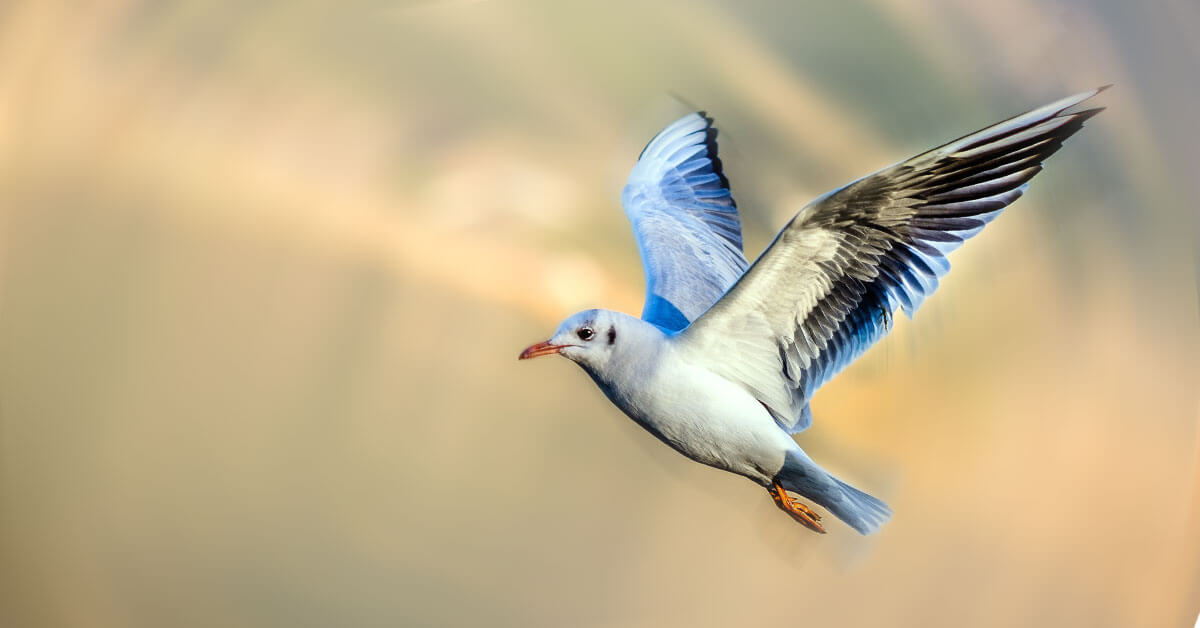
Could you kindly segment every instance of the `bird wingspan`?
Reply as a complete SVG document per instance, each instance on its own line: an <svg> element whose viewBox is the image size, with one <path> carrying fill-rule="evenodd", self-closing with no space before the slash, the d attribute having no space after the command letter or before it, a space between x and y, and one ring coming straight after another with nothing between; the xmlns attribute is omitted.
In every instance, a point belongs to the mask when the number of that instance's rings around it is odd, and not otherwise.
<svg viewBox="0 0 1200 628"><path fill-rule="evenodd" d="M716 129L702 111L685 116L667 127L648 143L631 172L622 195L622 202L635 234L646 275L647 293L642 319L673 331L682 329L716 302L745 271L748 264L743 254L739 215L717 154Z"/></svg>
<svg viewBox="0 0 1200 628"><path fill-rule="evenodd" d="M806 428L811 418L806 405L817 389L888 332L892 315L898 308L911 316L950 267L944 256L976 233L1022 193L1045 159L1102 108L1063 113L1105 88L1072 96L984 129L849 184L810 203L794 217L744 276L716 304L676 338L676 343L718 373L742 384L764 404L782 427L792 432Z"/></svg>

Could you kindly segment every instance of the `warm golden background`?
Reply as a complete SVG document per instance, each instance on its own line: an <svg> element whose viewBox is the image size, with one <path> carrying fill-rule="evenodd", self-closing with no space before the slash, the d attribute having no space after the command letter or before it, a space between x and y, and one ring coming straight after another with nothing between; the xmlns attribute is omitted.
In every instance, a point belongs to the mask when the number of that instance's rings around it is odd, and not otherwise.
<svg viewBox="0 0 1200 628"><path fill-rule="evenodd" d="M1196 271L1200 4L1187 0L1146 3L1084 1L578 2L520 1L279 2L4 2L0 11L0 624L6 627L377 626L1190 626L1200 608L1200 504L1197 486L1200 339ZM864 540L837 523L821 538L779 514L759 487L679 458L617 413L578 369L562 359L518 364L516 354L583 306L640 310L641 268L617 198L625 175L647 138L694 103L711 111L722 128L722 153L743 213L751 257L808 198L894 161L1036 105L1111 81L1118 86L1096 100L1110 107L1054 158L1025 199L953 258L956 268L924 310L817 396L816 425L799 440L825 466L891 503L897 515L881 534Z"/></svg>

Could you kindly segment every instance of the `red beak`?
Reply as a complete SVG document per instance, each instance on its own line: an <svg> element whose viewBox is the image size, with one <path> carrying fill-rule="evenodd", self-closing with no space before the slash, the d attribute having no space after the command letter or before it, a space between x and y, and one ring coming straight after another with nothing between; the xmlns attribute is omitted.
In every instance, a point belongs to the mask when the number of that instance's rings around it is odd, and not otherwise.
<svg viewBox="0 0 1200 628"><path fill-rule="evenodd" d="M529 359L545 355L557 354L568 345L557 345L551 344L548 340L528 347L521 353L518 359L521 360Z"/></svg>

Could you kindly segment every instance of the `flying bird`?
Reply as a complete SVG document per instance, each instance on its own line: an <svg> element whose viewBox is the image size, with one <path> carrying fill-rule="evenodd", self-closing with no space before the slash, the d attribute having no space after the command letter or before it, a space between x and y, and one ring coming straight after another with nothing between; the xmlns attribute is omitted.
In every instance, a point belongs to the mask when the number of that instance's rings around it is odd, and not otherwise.
<svg viewBox="0 0 1200 628"><path fill-rule="evenodd" d="M788 222L752 266L744 256L739 214L717 154L716 127L703 111L689 114L663 129L642 151L622 192L622 203L634 230L646 277L646 299L641 318L603 309L584 310L564 320L549 340L529 346L519 359L558 354L580 365L614 404L658 439L692 460L746 477L766 488L778 507L813 531L825 533L820 514L791 494L811 500L862 534L873 533L892 516L886 503L839 480L812 460L792 437L813 422L809 402L818 389L886 334L897 309L911 317L949 269L946 257L1020 196L1047 158L1103 108L1068 111L1108 86L1069 97L983 129L848 184L807 204Z"/></svg>

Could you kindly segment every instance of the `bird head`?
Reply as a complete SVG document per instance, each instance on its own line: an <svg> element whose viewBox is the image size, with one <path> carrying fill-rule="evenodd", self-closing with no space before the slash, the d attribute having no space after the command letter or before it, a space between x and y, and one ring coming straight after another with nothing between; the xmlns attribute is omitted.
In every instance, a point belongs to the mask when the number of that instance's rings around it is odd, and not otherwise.
<svg viewBox="0 0 1200 628"><path fill-rule="evenodd" d="M594 309L580 312L564 320L550 339L526 348L518 358L522 360L546 355L559 354L583 366L598 369L606 363L616 348L620 334L620 323L617 314L611 311Z"/></svg>

